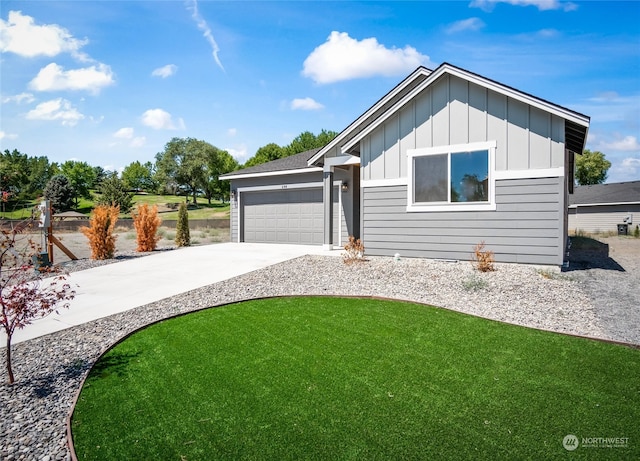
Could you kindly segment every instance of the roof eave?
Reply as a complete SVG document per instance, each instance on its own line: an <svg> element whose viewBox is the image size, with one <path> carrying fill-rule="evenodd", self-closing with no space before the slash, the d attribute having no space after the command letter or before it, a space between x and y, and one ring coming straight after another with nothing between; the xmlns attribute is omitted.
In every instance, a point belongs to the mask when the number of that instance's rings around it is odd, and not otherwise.
<svg viewBox="0 0 640 461"><path fill-rule="evenodd" d="M355 121L308 161L309 166L314 164L328 152L339 145L344 140L369 117L382 107L420 75L426 75L425 80L419 84L371 123L366 126L358 135L352 138L342 147L348 150L387 119L395 111L418 93L422 91L445 73L459 77L511 98L553 114L567 121L576 136L569 146L565 143L570 150L580 149L576 152L581 153L584 147L590 121L590 117L552 103L479 75L452 65L448 63L444 63L431 72L424 68L419 68Z"/></svg>
<svg viewBox="0 0 640 461"><path fill-rule="evenodd" d="M309 166L314 164L328 152L341 143L352 132L394 97L408 86L417 78L421 76L429 76L433 71L422 66L420 66L385 95L340 133L334 139L321 149L312 157L308 161Z"/></svg>
<svg viewBox="0 0 640 461"><path fill-rule="evenodd" d="M261 172L241 174L235 174L237 175L229 174L220 176L219 179L226 180L232 180L252 178L263 177L275 176L288 175L308 173L323 171L322 167L307 167L299 169L284 170L280 170L265 172Z"/></svg>

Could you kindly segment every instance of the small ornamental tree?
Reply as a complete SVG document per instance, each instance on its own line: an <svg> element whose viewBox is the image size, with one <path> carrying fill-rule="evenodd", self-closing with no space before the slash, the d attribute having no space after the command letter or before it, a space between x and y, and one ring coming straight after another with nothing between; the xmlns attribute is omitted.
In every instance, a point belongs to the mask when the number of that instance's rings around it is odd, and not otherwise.
<svg viewBox="0 0 640 461"><path fill-rule="evenodd" d="M157 204L150 208L148 204L142 204L138 206L137 212L132 213L133 222L137 233L137 252L149 252L155 250L157 243L160 238L157 234L157 231L162 221L158 216L158 209Z"/></svg>
<svg viewBox="0 0 640 461"><path fill-rule="evenodd" d="M186 203L182 202L179 207L178 216L176 227L176 232L175 243L180 247L186 246L190 246L190 235L188 219L188 213Z"/></svg>
<svg viewBox="0 0 640 461"><path fill-rule="evenodd" d="M10 227L0 224L0 305L1 309L0 324L6 335L6 367L8 375L8 381L11 385L15 381L12 368L11 343L15 330L24 328L29 325L35 320L45 317L60 307L69 307L69 301L75 297L75 292L66 281L66 274L57 273L54 268L45 268L35 272L31 263L33 256L38 252L38 247L27 232L33 222L29 220ZM45 275L50 277L54 277L44 279Z"/></svg>
<svg viewBox="0 0 640 461"><path fill-rule="evenodd" d="M89 240L89 244L91 248L91 258L97 260L112 259L115 252L115 243L117 236L113 234L116 222L117 222L119 213L119 207L115 206L106 206L102 205L95 208L89 222L89 227L81 227L80 230Z"/></svg>

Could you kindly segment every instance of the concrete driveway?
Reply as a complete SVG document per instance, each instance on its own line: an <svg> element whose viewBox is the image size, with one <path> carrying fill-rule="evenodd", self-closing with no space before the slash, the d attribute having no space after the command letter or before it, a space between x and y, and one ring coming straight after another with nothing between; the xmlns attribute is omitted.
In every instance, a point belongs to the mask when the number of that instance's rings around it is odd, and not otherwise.
<svg viewBox="0 0 640 461"><path fill-rule="evenodd" d="M12 343L14 344L118 313L172 296L235 277L275 264L309 254L340 255L339 251L329 252L318 246L235 243L221 243L154 253L150 255L82 271L71 273L68 279L76 291L76 297L71 302L69 309L60 309L58 314L54 313L47 317L36 321L22 330L17 330L14 334ZM6 334L0 333L0 345L6 344Z"/></svg>

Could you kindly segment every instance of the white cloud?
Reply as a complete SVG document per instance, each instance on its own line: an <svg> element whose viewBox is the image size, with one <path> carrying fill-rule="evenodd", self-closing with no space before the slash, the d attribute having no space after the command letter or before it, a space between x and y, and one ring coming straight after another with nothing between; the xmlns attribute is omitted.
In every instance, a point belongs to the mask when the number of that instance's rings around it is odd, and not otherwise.
<svg viewBox="0 0 640 461"><path fill-rule="evenodd" d="M19 136L16 134L7 133L4 131L0 130L0 140L5 139L15 139Z"/></svg>
<svg viewBox="0 0 640 461"><path fill-rule="evenodd" d="M476 31L484 27L485 23L481 19L476 17L472 17L467 19L458 21L453 23L446 28L446 32L450 34L466 31Z"/></svg>
<svg viewBox="0 0 640 461"><path fill-rule="evenodd" d="M147 126L157 130L169 130L184 129L185 127L184 122L180 117L177 124L173 121L171 114L161 109L149 109L142 114L142 123Z"/></svg>
<svg viewBox="0 0 640 461"><path fill-rule="evenodd" d="M601 142L599 145L600 150L608 150L628 152L633 151L640 151L640 144L635 136L626 136L623 138L619 138L615 140L608 142Z"/></svg>
<svg viewBox="0 0 640 461"><path fill-rule="evenodd" d="M237 129L235 128L229 128L227 131L227 135L231 137L235 137L237 134Z"/></svg>
<svg viewBox="0 0 640 461"><path fill-rule="evenodd" d="M165 78L169 77L173 75L177 72L177 66L173 64L169 64L162 67L153 70L151 75L154 76L158 77Z"/></svg>
<svg viewBox="0 0 640 461"><path fill-rule="evenodd" d="M617 182L634 181L638 180L638 175L640 175L640 157L627 157L619 161L614 158L610 159L612 163L612 167L609 171L608 182Z"/></svg>
<svg viewBox="0 0 640 461"><path fill-rule="evenodd" d="M469 6L481 8L481 9L490 13L498 3L504 3L516 6L535 6L539 11L553 10L574 11L578 8L578 5L574 3L557 0L472 0Z"/></svg>
<svg viewBox="0 0 640 461"><path fill-rule="evenodd" d="M113 137L126 139L130 139L133 138L134 130L133 128L129 127L123 127L113 134Z"/></svg>
<svg viewBox="0 0 640 461"><path fill-rule="evenodd" d="M130 146L135 148L142 147L146 144L146 137L142 136L138 137L136 137L131 141Z"/></svg>
<svg viewBox="0 0 640 461"><path fill-rule="evenodd" d="M390 49L379 43L376 38L369 38L359 41L350 37L348 33L332 31L326 42L314 49L304 62L302 74L321 84L332 83L337 81L371 77L379 75L386 76L404 75L421 65L431 65L429 57L418 52L415 48L407 46L403 49L394 48Z"/></svg>
<svg viewBox="0 0 640 461"><path fill-rule="evenodd" d="M224 149L241 164L248 158L248 150L246 145L241 144L231 148L228 147Z"/></svg>
<svg viewBox="0 0 640 461"><path fill-rule="evenodd" d="M7 21L0 19L0 51L14 53L21 56L30 58L40 56L52 57L67 52L83 62L90 59L78 50L88 43L87 39L81 40L74 38L69 31L55 24L45 25L36 25L32 17L24 15L19 11L10 11Z"/></svg>
<svg viewBox="0 0 640 461"><path fill-rule="evenodd" d="M208 42L212 48L212 52L214 59L217 64L223 71L225 70L220 60L218 55L220 50L218 45L214 38L210 29L206 22L199 13L198 8L197 0L187 0L187 8L191 13L193 18L196 23L198 28L203 32L203 35Z"/></svg>
<svg viewBox="0 0 640 461"><path fill-rule="evenodd" d="M66 71L60 66L55 63L51 63L39 71L38 75L29 83L29 87L36 91L82 90L95 94L99 93L101 89L114 83L114 76L109 66L102 64L94 65L89 67Z"/></svg>
<svg viewBox="0 0 640 461"><path fill-rule="evenodd" d="M70 102L61 98L48 101L38 104L35 109L31 110L26 114L26 118L30 120L36 120L61 121L62 125L69 126L75 126L78 122L80 120L84 119L84 115L80 113L77 109L72 106Z"/></svg>
<svg viewBox="0 0 640 461"><path fill-rule="evenodd" d="M304 98L297 98L292 100L290 106L291 110L318 110L324 108L324 105L320 104L310 97Z"/></svg>
<svg viewBox="0 0 640 461"><path fill-rule="evenodd" d="M17 95L10 96L3 98L2 102L6 104L6 103L15 102L16 104L20 104L23 102L28 103L26 104L31 103L35 101L33 94L24 92Z"/></svg>
<svg viewBox="0 0 640 461"><path fill-rule="evenodd" d="M622 166L628 168L632 168L636 169L636 168L640 169L640 157L628 157L630 158L625 158L622 162Z"/></svg>

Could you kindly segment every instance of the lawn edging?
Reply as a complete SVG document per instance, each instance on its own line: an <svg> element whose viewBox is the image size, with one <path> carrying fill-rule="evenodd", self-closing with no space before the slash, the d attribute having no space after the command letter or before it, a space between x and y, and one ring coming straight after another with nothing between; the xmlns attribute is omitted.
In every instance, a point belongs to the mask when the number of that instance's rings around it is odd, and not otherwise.
<svg viewBox="0 0 640 461"><path fill-rule="evenodd" d="M640 345L593 337L527 326L515 323L507 322L471 314L459 310L435 306L423 302L379 296L369 296L322 294L320 295L286 295L266 296L236 300L219 304L170 315L141 326L125 334L116 341L102 350L88 369L86 369L72 400L70 409L65 419L66 431L66 440L72 460L77 461L78 459L73 441L72 420L77 403L86 381L97 363L109 352L127 339L145 329L158 323L211 309L231 306L251 301L255 301L288 298L331 298L354 299L365 299L396 302L416 305L440 309L502 324L544 332L556 334L631 348L640 351Z"/></svg>

